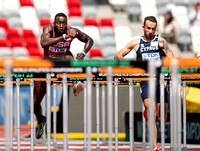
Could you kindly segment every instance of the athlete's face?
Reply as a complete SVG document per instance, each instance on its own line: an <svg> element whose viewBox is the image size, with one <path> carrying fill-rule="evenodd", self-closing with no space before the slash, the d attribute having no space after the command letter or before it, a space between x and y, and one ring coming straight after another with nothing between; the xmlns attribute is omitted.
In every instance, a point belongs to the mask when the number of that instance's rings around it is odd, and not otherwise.
<svg viewBox="0 0 200 151"><path fill-rule="evenodd" d="M57 17L56 18L54 22L54 24L56 32L60 33L61 34L66 33L67 29L67 19L68 18L59 16Z"/></svg>
<svg viewBox="0 0 200 151"><path fill-rule="evenodd" d="M157 23L149 21L150 20L146 20L144 27L143 25L144 34L144 38L147 40L152 40L154 37L156 31Z"/></svg>

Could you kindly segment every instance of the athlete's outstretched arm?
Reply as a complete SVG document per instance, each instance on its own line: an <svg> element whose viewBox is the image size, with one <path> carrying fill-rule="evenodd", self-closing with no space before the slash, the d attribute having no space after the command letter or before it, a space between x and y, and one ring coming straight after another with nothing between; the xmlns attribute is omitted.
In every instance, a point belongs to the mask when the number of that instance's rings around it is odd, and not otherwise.
<svg viewBox="0 0 200 151"><path fill-rule="evenodd" d="M174 57L174 55L172 51L169 47L167 42L164 38L160 37L159 40L159 45L162 49L166 55L167 59L168 57L169 59Z"/></svg>
<svg viewBox="0 0 200 151"><path fill-rule="evenodd" d="M83 56L86 55L93 45L94 42L92 38L85 33L76 28L73 28L77 31L78 35L77 33L76 38L80 40L80 41L85 43L83 52L82 53L78 53L77 55L77 59L81 59L85 57Z"/></svg>
<svg viewBox="0 0 200 151"><path fill-rule="evenodd" d="M132 49L134 49L134 40L131 41L123 48L114 56L114 59L121 60L123 60L126 55L130 52L131 52Z"/></svg>

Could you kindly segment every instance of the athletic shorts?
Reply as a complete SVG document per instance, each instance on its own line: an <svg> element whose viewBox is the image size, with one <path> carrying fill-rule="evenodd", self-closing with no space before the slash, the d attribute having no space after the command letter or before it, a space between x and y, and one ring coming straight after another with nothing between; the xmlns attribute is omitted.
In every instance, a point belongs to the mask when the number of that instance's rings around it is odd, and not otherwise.
<svg viewBox="0 0 200 151"><path fill-rule="evenodd" d="M148 98L149 98L148 93L148 81L142 81L140 82L141 88L141 96L143 101ZM156 83L156 94L155 99L156 103L160 103L160 85L158 81ZM169 102L168 101L168 97L169 91L168 92L166 87L164 90L165 96L165 103Z"/></svg>

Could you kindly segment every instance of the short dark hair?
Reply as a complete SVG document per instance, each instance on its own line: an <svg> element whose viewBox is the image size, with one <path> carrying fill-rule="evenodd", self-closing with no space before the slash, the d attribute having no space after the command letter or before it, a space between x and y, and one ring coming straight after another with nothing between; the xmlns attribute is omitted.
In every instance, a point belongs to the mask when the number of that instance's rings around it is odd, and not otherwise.
<svg viewBox="0 0 200 151"><path fill-rule="evenodd" d="M57 14L56 14L54 19L55 21L57 17L63 17L67 18L67 16L63 13L59 13Z"/></svg>
<svg viewBox="0 0 200 151"><path fill-rule="evenodd" d="M157 21L155 17L153 16L146 16L144 20L144 27L147 20L148 20L157 24Z"/></svg>

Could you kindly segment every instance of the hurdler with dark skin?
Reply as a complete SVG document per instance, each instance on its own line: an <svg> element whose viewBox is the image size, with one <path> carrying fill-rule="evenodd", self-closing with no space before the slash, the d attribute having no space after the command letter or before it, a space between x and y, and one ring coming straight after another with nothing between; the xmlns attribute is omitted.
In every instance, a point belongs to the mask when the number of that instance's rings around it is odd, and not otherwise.
<svg viewBox="0 0 200 151"><path fill-rule="evenodd" d="M93 39L89 36L83 32L76 28L74 28L68 25L68 21L66 15L62 13L58 13L55 17L54 22L44 26L43 29L40 42L41 45L44 50L44 57L66 59L70 60L74 59L74 57L71 52L70 49L71 42L72 42L74 38L76 38L80 41L84 43L85 43L83 51L80 52L76 54L76 58L79 59L84 59L85 55L88 53L91 48L93 44ZM42 136L43 132L43 128L46 123L46 117L41 114L41 106L40 104L42 100L46 93L46 81L37 81L35 82L34 93L34 114L36 115L38 122L38 130L36 134L36 138L38 139ZM83 83L74 81L73 86L74 96L78 96L83 89Z"/></svg>

